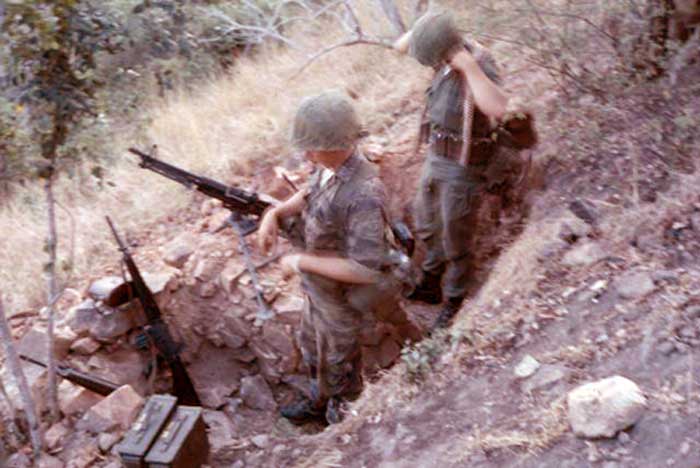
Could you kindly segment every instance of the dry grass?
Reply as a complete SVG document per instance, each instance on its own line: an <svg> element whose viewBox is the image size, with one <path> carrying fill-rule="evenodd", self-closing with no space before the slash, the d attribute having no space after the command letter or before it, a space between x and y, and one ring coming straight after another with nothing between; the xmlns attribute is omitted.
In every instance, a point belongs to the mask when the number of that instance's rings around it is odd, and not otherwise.
<svg viewBox="0 0 700 468"><path fill-rule="evenodd" d="M529 414L517 414L517 421L525 419L533 422L528 431L522 430L482 430L477 427L471 434L461 437L454 446L453 455L457 461L465 461L471 455L481 452L488 452L496 450L504 450L524 452L531 456L549 447L564 434L568 431L569 427L566 416L566 405L563 397L554 401L546 408L537 409Z"/></svg>
<svg viewBox="0 0 700 468"><path fill-rule="evenodd" d="M153 100L150 126L145 132L148 139L140 144L158 143L163 159L221 180L228 180L234 172L249 173L256 167L284 159L292 153L287 143L289 119L302 97L329 88L341 88L357 96L357 108L368 130L374 133L382 132L393 120L392 112L402 108L417 108L420 100L412 101L424 88L425 82L414 77L427 73L408 58L375 46L357 46L339 49L325 56L296 78L291 79L306 58L324 46L339 40L343 35L334 24L309 23L291 35L297 50L266 47L253 56L241 58L230 75L215 78L192 93L180 92L163 101ZM75 244L74 277L80 278L100 271L100 266L114 257L111 239L103 219L104 214L110 214L122 230L157 226L159 219L187 207L190 196L179 186L158 176L140 170L124 150L135 142L116 139L104 152L118 157L107 178L115 184L99 191L89 190L78 182L63 178L56 185L57 198L71 215L62 210L58 212L59 258L68 260L72 237ZM4 240L0 246L0 280L9 310L39 307L44 301L44 286L41 277L45 260L43 251L46 228L46 214L41 188L27 188L0 211L0 231ZM370 31L382 27L381 21L370 14L369 4L362 3L361 18ZM72 225L74 220L75 236L71 237Z"/></svg>

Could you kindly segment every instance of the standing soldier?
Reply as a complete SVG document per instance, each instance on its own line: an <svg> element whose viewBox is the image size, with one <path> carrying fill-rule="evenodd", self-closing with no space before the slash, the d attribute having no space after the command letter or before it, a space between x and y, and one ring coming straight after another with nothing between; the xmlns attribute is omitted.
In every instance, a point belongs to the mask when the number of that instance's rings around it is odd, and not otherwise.
<svg viewBox="0 0 700 468"><path fill-rule="evenodd" d="M299 345L312 380L311 396L281 409L282 416L299 423L324 416L329 423L338 422L342 416L339 410L341 402L357 397L362 389L361 371L360 333L377 319L391 323L413 339L417 338L417 329L411 325L398 303L399 284L390 272L392 254L385 206L385 191L377 170L355 147L362 131L352 104L342 93L331 91L304 100L297 112L293 125L292 139L295 146L303 151L306 158L317 166L306 189L302 189L285 202L267 212L262 220L259 232L260 247L265 253L275 248L280 221L288 216L301 215L303 222L305 253L286 255L282 260L283 270L300 274L306 301L298 336Z"/></svg>
<svg viewBox="0 0 700 468"><path fill-rule="evenodd" d="M422 279L408 299L439 305L446 295L445 304L435 323L435 327L444 327L457 312L474 279L474 242L477 220L484 192L488 191L506 198L523 167L514 149L534 146L536 139L530 115L516 110L514 104L499 87L499 78L492 56L475 42L463 40L450 13L428 13L419 19L411 30L396 42L395 49L408 53L423 65L433 67L436 72L428 90L419 143L428 140L429 149L422 172L414 209L417 235L426 243L427 255L422 265Z"/></svg>

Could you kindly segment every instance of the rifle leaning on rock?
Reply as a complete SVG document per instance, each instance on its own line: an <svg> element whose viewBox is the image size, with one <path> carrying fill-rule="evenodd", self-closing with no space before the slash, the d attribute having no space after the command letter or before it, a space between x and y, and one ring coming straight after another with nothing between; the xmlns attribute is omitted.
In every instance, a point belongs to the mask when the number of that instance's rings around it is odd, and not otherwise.
<svg viewBox="0 0 700 468"><path fill-rule="evenodd" d="M67 365L61 363L57 363L56 368L56 373L61 377L75 384L101 395L106 396L110 394L114 391L119 388L119 385L102 378L91 375L74 369ZM47 364L31 357L26 355L20 354L20 358L33 364L46 368Z"/></svg>
<svg viewBox="0 0 700 468"><path fill-rule="evenodd" d="M161 312L153 295L147 286L127 247L118 234L110 218L107 215L106 219L123 256L123 260L131 277L133 289L141 304L147 319L147 323L144 327L144 331L159 353L165 360L172 372L174 394L183 405L201 406L200 400L184 365L179 355L180 347L173 339L166 324L163 320Z"/></svg>

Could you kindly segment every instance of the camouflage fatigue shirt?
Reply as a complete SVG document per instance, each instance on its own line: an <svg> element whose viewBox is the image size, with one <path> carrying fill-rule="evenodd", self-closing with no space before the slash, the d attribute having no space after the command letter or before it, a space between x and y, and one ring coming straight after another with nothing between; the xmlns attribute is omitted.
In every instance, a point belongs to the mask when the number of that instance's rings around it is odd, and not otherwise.
<svg viewBox="0 0 700 468"><path fill-rule="evenodd" d="M318 170L312 175L306 197L306 206L303 213L305 232L305 244L309 253L332 254L351 259L371 269L382 270L387 266L388 243L385 237L386 222L384 212L386 195L376 167L361 154L353 153L326 183L322 185L322 171Z"/></svg>

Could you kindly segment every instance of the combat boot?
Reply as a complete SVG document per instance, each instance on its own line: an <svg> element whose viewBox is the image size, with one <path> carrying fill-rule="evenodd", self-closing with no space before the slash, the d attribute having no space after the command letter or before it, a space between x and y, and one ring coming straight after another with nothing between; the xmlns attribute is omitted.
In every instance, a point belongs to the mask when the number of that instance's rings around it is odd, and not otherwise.
<svg viewBox="0 0 700 468"><path fill-rule="evenodd" d="M459 310L463 301L464 297L457 297L453 298L449 298L437 318L433 326L433 329L444 328L448 326L451 320L456 314Z"/></svg>
<svg viewBox="0 0 700 468"><path fill-rule="evenodd" d="M329 400L326 410L325 414L326 420L329 424L336 424L342 421L347 410L346 403L337 397L334 397Z"/></svg>
<svg viewBox="0 0 700 468"><path fill-rule="evenodd" d="M423 276L421 281L414 289L411 293L406 296L407 299L413 301L419 301L428 304L440 304L442 301L441 274L435 274L428 272L423 272Z"/></svg>
<svg viewBox="0 0 700 468"><path fill-rule="evenodd" d="M294 424L302 424L313 421L325 421L326 409L325 405L313 401L306 397L302 397L292 404L281 407L280 414Z"/></svg>

